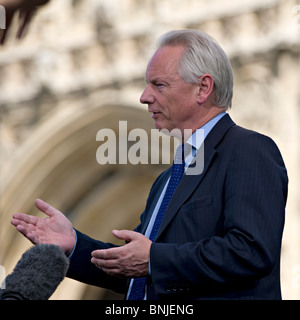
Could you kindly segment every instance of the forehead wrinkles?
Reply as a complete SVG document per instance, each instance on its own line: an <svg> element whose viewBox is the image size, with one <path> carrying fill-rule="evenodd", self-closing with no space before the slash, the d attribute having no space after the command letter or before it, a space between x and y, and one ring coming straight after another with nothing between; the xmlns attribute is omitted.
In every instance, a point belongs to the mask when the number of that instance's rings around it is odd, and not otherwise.
<svg viewBox="0 0 300 320"><path fill-rule="evenodd" d="M179 65L181 54L181 48L177 48L176 52L174 47L164 47L157 50L150 60L147 67L146 72L146 81L151 81L152 78L163 78L174 79L179 77Z"/></svg>

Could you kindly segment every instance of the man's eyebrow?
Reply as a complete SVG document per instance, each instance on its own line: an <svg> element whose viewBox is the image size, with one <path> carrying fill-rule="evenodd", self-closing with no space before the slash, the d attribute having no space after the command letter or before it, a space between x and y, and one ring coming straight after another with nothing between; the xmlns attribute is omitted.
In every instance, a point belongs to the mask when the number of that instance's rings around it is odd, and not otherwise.
<svg viewBox="0 0 300 320"><path fill-rule="evenodd" d="M148 80L145 76L145 80L147 84L152 83L156 83L161 82L168 83L167 79L166 79L162 77L156 77L149 79Z"/></svg>

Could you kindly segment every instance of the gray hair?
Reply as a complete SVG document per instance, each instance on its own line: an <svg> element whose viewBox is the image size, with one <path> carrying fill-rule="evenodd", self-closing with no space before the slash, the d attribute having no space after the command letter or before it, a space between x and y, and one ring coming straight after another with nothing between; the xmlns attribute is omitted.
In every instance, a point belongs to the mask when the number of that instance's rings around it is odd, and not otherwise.
<svg viewBox="0 0 300 320"><path fill-rule="evenodd" d="M183 45L186 49L181 58L179 68L179 74L186 83L198 83L201 76L207 73L213 77L215 90L215 100L214 102L216 106L230 108L233 94L233 75L230 62L227 56L221 47L207 34L198 30L176 30L167 33L160 38L158 42L158 48L165 46Z"/></svg>

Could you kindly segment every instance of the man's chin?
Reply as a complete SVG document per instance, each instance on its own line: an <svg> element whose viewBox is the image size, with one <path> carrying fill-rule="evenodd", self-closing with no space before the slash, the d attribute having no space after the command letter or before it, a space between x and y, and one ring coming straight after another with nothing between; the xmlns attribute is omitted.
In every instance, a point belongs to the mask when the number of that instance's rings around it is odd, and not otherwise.
<svg viewBox="0 0 300 320"><path fill-rule="evenodd" d="M166 125L160 121L156 120L154 126L155 124L155 128L161 132L167 131L165 132L169 132L173 129L171 129Z"/></svg>
<svg viewBox="0 0 300 320"><path fill-rule="evenodd" d="M181 130L177 128L169 129L169 128L165 126L155 125L155 128L160 132L158 133L162 134L179 139L180 141L182 138L182 134Z"/></svg>

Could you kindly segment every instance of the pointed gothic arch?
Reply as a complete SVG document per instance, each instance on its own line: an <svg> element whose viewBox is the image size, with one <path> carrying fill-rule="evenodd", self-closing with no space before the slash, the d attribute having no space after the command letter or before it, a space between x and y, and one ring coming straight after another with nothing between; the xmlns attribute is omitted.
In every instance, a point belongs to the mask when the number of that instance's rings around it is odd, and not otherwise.
<svg viewBox="0 0 300 320"><path fill-rule="evenodd" d="M111 229L132 229L137 225L140 214L143 210L150 187L155 178L164 168L160 165L99 165L96 160L96 151L99 144L96 140L96 134L100 128L110 128L117 131L119 120L128 120L128 130L135 128L142 128L149 131L153 126L152 119L146 111L139 108L124 105L108 104L103 104L88 108L82 107L72 109L72 106L61 109L55 110L34 129L22 146L16 153L4 177L2 196L2 206L1 225L9 225L13 212L20 212L39 214L33 205L35 198L41 198L62 211L69 217L75 227L93 237L109 242L115 241L111 233ZM2 237L0 245L4 264L9 273L23 253L31 244L12 227L6 227L2 232ZM80 284L72 280L65 279L53 297L59 299L74 299L118 297L104 290Z"/></svg>

